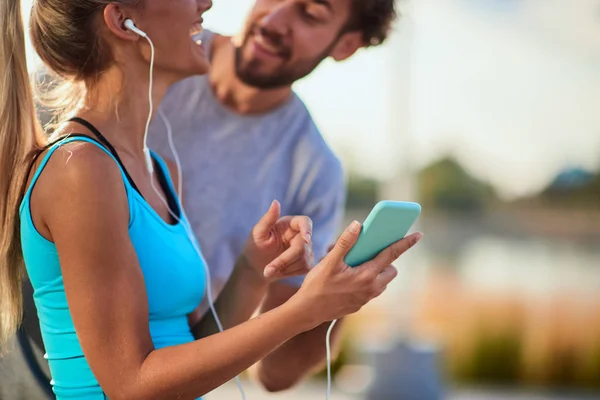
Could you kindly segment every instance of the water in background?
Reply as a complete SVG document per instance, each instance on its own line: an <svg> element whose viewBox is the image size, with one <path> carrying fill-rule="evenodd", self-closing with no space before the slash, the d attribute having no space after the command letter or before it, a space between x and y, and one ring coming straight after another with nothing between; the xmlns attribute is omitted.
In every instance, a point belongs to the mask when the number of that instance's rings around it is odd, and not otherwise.
<svg viewBox="0 0 600 400"><path fill-rule="evenodd" d="M396 354L395 366L389 363L381 370L396 369L395 393L412 381L425 385L452 387L461 386L499 386L516 389L587 391L600 394L600 245L600 220L597 213L568 211L516 210L493 210L475 214L429 211L425 208L417 228L426 234L421 243L397 263L400 274L384 295L363 309L350 320L347 341L349 368L341 367L339 383L352 391L364 391L383 373L373 369L372 355ZM403 363L416 364L403 355L399 341L424 357L433 357L438 369L430 367L429 378L420 376L413 370L410 376L402 376ZM353 219L361 221L368 215L369 208L347 210L347 224Z"/></svg>

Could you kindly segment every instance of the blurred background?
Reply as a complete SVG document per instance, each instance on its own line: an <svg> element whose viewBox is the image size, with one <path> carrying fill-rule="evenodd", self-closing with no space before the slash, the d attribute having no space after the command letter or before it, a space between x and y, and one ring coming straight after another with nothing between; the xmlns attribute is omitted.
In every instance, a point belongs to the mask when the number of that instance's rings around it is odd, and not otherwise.
<svg viewBox="0 0 600 400"><path fill-rule="evenodd" d="M398 263L401 273L384 295L348 320L341 357L334 367L334 400L363 399L600 399L600 111L600 0L399 0L400 18L389 41L379 48L365 50L344 63L326 62L296 86L326 138L345 164L349 185L346 220L364 220L374 203L381 199L420 201L424 210L416 228L426 233L423 241ZM205 27L227 35L238 32L253 0L215 0L213 9L205 15ZM249 398L325 398L325 382L323 373L290 393L270 395L248 383ZM234 385L227 385L207 397L211 400L238 398ZM38 63L31 52L32 69Z"/></svg>
<svg viewBox="0 0 600 400"><path fill-rule="evenodd" d="M348 175L349 187L346 222L364 219L375 202L381 198L420 201L424 211L416 228L426 233L422 242L397 264L402 274L382 297L348 320L341 360L335 366L336 399L600 399L600 111L600 0L407 0L398 2L401 16L389 41L379 48L365 50L344 63L327 62L296 86L329 143L341 157ZM217 0L205 19L208 27L235 34L252 0ZM322 380L295 392L299 398L325 398ZM223 389L210 399L235 398L236 392ZM266 398L292 398L293 394L268 395L256 391Z"/></svg>

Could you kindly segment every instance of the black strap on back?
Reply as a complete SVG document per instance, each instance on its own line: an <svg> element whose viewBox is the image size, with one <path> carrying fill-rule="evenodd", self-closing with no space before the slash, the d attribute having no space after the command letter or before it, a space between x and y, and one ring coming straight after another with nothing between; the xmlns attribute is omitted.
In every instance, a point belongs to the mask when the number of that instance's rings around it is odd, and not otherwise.
<svg viewBox="0 0 600 400"><path fill-rule="evenodd" d="M78 117L74 117L68 120L71 122L74 122L82 125L92 132L98 139L98 141L106 147L111 153L115 158L121 167L125 174L130 184L139 194L143 196L122 162L116 151L109 141L104 137L98 129L85 119Z"/></svg>
<svg viewBox="0 0 600 400"><path fill-rule="evenodd" d="M128 172L111 143L103 136L99 130L88 121L79 117L72 117L69 121L81 124L93 133L98 139L98 141L105 145L120 165L132 187L143 197L140 191ZM155 158L153 158L154 170L156 171L159 184L166 196L167 203L170 210L180 219L181 213L175 195L169 185L164 171Z"/></svg>
<svg viewBox="0 0 600 400"><path fill-rule="evenodd" d="M39 150L38 149L30 162L26 176L29 177L31 174L32 169L39 157L48 149L68 136L63 136L54 141L49 143ZM93 138L86 135L80 134L69 134L68 137L81 137L86 138L92 140L100 145L103 145ZM25 193L24 187L21 193Z"/></svg>

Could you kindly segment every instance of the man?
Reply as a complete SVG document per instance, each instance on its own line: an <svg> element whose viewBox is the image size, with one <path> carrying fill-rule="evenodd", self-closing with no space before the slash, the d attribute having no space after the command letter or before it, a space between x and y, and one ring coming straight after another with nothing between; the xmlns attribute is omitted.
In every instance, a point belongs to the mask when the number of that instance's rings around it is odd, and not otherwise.
<svg viewBox="0 0 600 400"><path fill-rule="evenodd" d="M245 310L229 320L230 325L246 320L258 306L265 312L287 301L301 285L302 277L278 282L265 287L263 293L244 293L244 283L230 278L234 271L234 264L250 231L274 199L280 200L282 215L308 215L314 223L312 242L316 261L322 258L333 240L343 211L345 190L341 165L324 141L304 105L291 89L292 83L308 74L324 59L330 57L338 61L345 60L360 48L382 44L395 17L394 0L257 0L240 34L233 38L205 31L200 35L212 68L209 75L193 77L179 83L170 89L161 106L161 110L172 126L175 147L181 159L184 184L184 206L211 270L213 295L220 310L230 310L233 304L244 303ZM326 324L291 340L259 363L255 371L260 381L268 391L286 390L324 362ZM150 147L167 157L172 156L164 122L157 116L150 130ZM205 303L198 311L198 319L211 318ZM223 291L236 294L233 298L217 297ZM200 336L215 332L207 330L196 333Z"/></svg>

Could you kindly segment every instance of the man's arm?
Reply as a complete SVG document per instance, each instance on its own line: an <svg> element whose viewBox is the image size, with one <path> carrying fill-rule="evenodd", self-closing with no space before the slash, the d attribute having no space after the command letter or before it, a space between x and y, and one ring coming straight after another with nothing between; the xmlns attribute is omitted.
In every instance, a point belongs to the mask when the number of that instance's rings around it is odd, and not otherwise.
<svg viewBox="0 0 600 400"><path fill-rule="evenodd" d="M249 320L260 304L268 288L268 284L266 280L258 278L248 265L244 256L241 256L237 262L232 275L224 288L222 293L214 305L216 311L225 329L235 326L242 322ZM200 314L200 307L194 313L188 316L189 324L196 339L207 337L220 331L210 310L203 315Z"/></svg>
<svg viewBox="0 0 600 400"><path fill-rule="evenodd" d="M264 297L268 287L268 282L259 278L249 265L245 256L241 255L237 260L232 274L218 299L211 299L216 302L213 305L221 322L225 328L230 328L250 319ZM218 326L211 311L202 314L203 307L199 305L188 317L188 322L195 339L200 339L219 332ZM179 180L180 175L175 163L169 159L163 158L168 167L171 178L177 192L183 195ZM183 197L179 200L183 203Z"/></svg>
<svg viewBox="0 0 600 400"><path fill-rule="evenodd" d="M311 157L310 169L306 175L311 179L306 179L300 186L298 192L302 194L297 198L295 212L309 216L313 222L313 249L317 263L328 251L329 246L333 242L340 225L345 204L346 190L341 164L327 149L327 153ZM255 376L268 391L279 391L286 390L317 369L323 366L326 358L326 333L331 323L327 323L291 339L258 363L253 370ZM266 312L286 302L298 289L302 283L302 277L277 282L270 285L260 311ZM333 350L338 347L340 329L343 324L339 320L332 332L331 343Z"/></svg>
<svg viewBox="0 0 600 400"><path fill-rule="evenodd" d="M268 211L254 227L235 266L233 274L215 304L215 308L224 328L232 327L240 323L247 321L258 307L270 282L280 277L288 277L308 273L312 264L312 256L310 242L312 227L310 219L304 216L290 216L280 217L280 204L274 200ZM211 314L207 314L199 324L195 324L194 315L189 316L190 325L196 337L201 337L216 333L217 326Z"/></svg>
<svg viewBox="0 0 600 400"><path fill-rule="evenodd" d="M312 330L301 334L291 339L258 363L253 370L254 375L268 391L273 392L282 391L290 388L299 382L304 377L322 367L326 358L326 333L330 325L329 322L319 326ZM265 300L260 312L263 313L275 308L284 303L297 292L298 288L282 283L275 283L270 286ZM336 323L331 333L332 360L336 358L339 351L339 340L342 321Z"/></svg>

